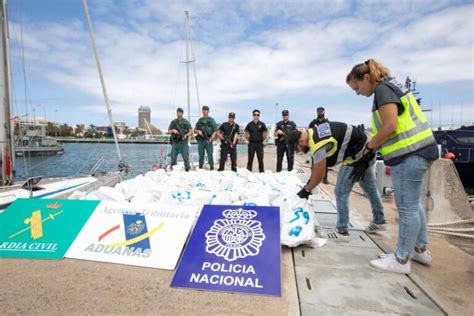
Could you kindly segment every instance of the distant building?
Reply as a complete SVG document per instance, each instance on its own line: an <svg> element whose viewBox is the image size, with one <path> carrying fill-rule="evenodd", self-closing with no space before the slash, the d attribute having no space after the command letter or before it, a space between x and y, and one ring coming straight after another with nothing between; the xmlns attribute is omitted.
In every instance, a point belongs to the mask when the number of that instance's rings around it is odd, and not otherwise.
<svg viewBox="0 0 474 316"><path fill-rule="evenodd" d="M145 130L146 129L146 125L145 121L148 123L150 123L151 117L151 109L147 106L140 106L138 110L138 127Z"/></svg>
<svg viewBox="0 0 474 316"><path fill-rule="evenodd" d="M115 120L114 125L119 131L123 131L126 127L126 123L121 121L116 121Z"/></svg>

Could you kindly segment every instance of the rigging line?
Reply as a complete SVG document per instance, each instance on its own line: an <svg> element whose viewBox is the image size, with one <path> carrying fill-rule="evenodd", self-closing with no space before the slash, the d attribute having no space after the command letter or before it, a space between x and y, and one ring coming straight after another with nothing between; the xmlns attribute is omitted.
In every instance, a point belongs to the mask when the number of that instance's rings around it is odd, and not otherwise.
<svg viewBox="0 0 474 316"><path fill-rule="evenodd" d="M13 33L17 46L17 50L19 55L23 77L24 83L25 105L26 117L26 121L28 121L28 97L29 95L28 90L28 86L26 76L26 70L24 53L23 30L23 26L22 11L21 8L19 13L20 27L20 33L21 43L18 42L18 39L15 28L12 24ZM26 159L25 151L23 145L22 148L24 165L25 169L25 175L27 179L29 175L27 166ZM21 132L21 123L19 120L19 130L18 128L19 134L19 141L22 141ZM29 154L28 159L29 164L31 165L31 157ZM16 149L15 153L11 153L16 155Z"/></svg>

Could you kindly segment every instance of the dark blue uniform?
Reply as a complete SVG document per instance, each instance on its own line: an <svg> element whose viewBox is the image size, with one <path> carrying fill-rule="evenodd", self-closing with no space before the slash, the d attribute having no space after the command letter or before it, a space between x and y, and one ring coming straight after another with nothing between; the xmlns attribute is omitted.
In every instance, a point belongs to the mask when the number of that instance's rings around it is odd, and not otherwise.
<svg viewBox="0 0 474 316"><path fill-rule="evenodd" d="M281 130L285 133L279 136L275 141L277 148L277 164L276 171L278 172L282 171L282 163L285 152L286 153L288 165L288 171L291 171L293 169L294 161L294 146L288 146L287 141L287 136L291 131L296 130L296 124L292 121L288 120L286 122L282 120L276 124L276 130Z"/></svg>
<svg viewBox="0 0 474 316"><path fill-rule="evenodd" d="M247 170L252 171L253 160L256 152L259 165L259 172L264 172L263 149L263 137L264 133L268 131L268 130L264 122L258 121L256 124L253 120L246 125L245 131L249 133L248 156Z"/></svg>

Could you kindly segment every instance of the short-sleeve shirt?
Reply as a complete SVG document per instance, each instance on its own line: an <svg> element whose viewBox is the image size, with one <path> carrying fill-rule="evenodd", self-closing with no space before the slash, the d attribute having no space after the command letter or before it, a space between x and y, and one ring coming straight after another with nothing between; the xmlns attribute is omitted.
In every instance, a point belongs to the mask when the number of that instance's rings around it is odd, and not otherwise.
<svg viewBox="0 0 474 316"><path fill-rule="evenodd" d="M192 127L191 126L191 125L187 119L183 118L180 119L176 118L170 124L168 130L174 129L178 130L181 135L182 136L186 135ZM178 136L174 134L170 137L172 141L176 140L179 136Z"/></svg>
<svg viewBox="0 0 474 316"><path fill-rule="evenodd" d="M226 142L233 142L235 135L239 133L239 125L236 123L232 124L232 125L227 122L225 122L220 125L219 130L222 134L224 137Z"/></svg>
<svg viewBox="0 0 474 316"><path fill-rule="evenodd" d="M249 133L249 142L254 143L258 143L263 142L263 134L268 131L268 130L264 122L259 121L255 124L253 120L246 125L245 131Z"/></svg>
<svg viewBox="0 0 474 316"><path fill-rule="evenodd" d="M398 112L398 116L403 115L404 108L401 103L400 99L395 92L390 87L385 84L380 84L376 86L375 90L373 107L373 111L377 110L382 106L389 103L393 103L397 104ZM437 144L434 142L427 146L416 151L407 154L403 156L397 157L390 159L384 161L387 166L393 166L397 165L407 158L413 155L418 155L430 161L438 159L438 151ZM392 80L391 78L388 80Z"/></svg>
<svg viewBox="0 0 474 316"><path fill-rule="evenodd" d="M279 121L276 125L276 130L282 130L284 133L284 135L279 135L277 139L281 141L276 143L278 144L284 144L284 142L282 140L284 139L285 135L287 135L292 131L297 129L296 124L292 121L286 121L286 122L282 120L283 121Z"/></svg>
<svg viewBox="0 0 474 316"><path fill-rule="evenodd" d="M207 141L217 129L217 125L214 119L213 118L208 116L209 117L201 117L196 124L195 130L200 130L203 132L203 136Z"/></svg>

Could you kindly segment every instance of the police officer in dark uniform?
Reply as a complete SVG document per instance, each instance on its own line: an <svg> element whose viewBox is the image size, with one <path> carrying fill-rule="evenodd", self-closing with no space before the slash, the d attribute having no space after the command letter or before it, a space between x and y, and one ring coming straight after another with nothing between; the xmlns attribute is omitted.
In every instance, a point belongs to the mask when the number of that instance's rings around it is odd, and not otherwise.
<svg viewBox="0 0 474 316"><path fill-rule="evenodd" d="M276 139L275 143L277 147L277 162L276 171L281 173L282 169L282 163L285 152L286 153L288 165L288 171L291 171L293 169L294 161L294 146L288 146L288 137L291 131L296 130L296 124L292 121L289 120L289 112L286 110L282 110L282 120L277 123L274 135Z"/></svg>
<svg viewBox="0 0 474 316"><path fill-rule="evenodd" d="M247 170L252 171L253 160L256 152L259 166L259 172L264 172L263 150L264 146L263 143L267 138L268 134L268 130L264 122L260 121L260 111L256 109L252 112L253 114L253 120L246 125L245 132L245 139L249 142L248 147L248 157Z"/></svg>
<svg viewBox="0 0 474 316"><path fill-rule="evenodd" d="M220 152L220 162L218 171L223 171L225 167L225 163L227 159L227 155L230 154L231 162L231 168L233 172L237 171L236 160L237 156L237 152L236 148L238 140L239 134L239 125L235 121L235 112L230 112L228 116L228 122L222 123L218 130L218 135L221 141Z"/></svg>
<svg viewBox="0 0 474 316"><path fill-rule="evenodd" d="M324 107L318 107L317 110L317 117L310 122L309 127L309 128L313 128L315 126L323 123L328 122L328 120L325 116L325 111Z"/></svg>
<svg viewBox="0 0 474 316"><path fill-rule="evenodd" d="M182 108L177 108L177 118L172 121L169 126L168 132L171 136L170 140L172 145L171 158L171 165L173 166L177 164L177 155L180 153L183 159L186 171L190 171L188 138L192 135L193 132L192 127L188 120L183 117L184 112Z"/></svg>
<svg viewBox="0 0 474 316"><path fill-rule="evenodd" d="M317 115L316 119L312 120L309 125L309 128L312 128L323 123L329 122L327 118L325 116L325 111L324 107L318 107L317 110ZM326 167L326 173L324 178L323 181L324 184L329 184L328 177L328 167Z"/></svg>

